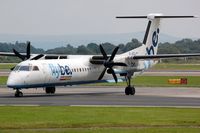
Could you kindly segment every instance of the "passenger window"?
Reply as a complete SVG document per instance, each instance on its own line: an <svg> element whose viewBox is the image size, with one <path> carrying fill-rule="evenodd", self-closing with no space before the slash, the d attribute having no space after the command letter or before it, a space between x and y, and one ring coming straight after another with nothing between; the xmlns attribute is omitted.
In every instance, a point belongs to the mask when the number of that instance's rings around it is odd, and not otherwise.
<svg viewBox="0 0 200 133"><path fill-rule="evenodd" d="M38 66L33 66L33 71L39 71L39 70Z"/></svg>

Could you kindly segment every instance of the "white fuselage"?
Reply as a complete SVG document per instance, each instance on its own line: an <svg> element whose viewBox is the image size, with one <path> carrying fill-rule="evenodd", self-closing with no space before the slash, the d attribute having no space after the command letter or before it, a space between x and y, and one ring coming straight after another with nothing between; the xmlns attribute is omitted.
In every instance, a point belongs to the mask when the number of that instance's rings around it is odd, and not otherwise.
<svg viewBox="0 0 200 133"><path fill-rule="evenodd" d="M19 63L15 68L10 74L8 79L7 84L8 87L17 89L20 88L32 88L41 87L56 86L60 86L91 83L108 82L114 82L112 75L106 73L102 80L98 80L98 78L105 66L101 65L95 65L90 63L89 61L92 56L87 56L81 55L83 56L71 56L71 59L64 59L42 60L29 60ZM118 55L116 56L115 61L119 61L124 62L129 66L125 67L115 67L114 70L117 75L119 82L125 80L125 77L121 77L119 74L125 71L125 72L129 71L133 71L135 76L142 73L145 70L152 66L156 62L152 61L148 60L149 61L141 60L143 61L133 62L135 61L128 58L134 55L134 51L133 51L127 55L122 55L124 54ZM37 68L39 69L34 69Z"/></svg>
<svg viewBox="0 0 200 133"><path fill-rule="evenodd" d="M95 65L90 65L88 61L88 59L80 59L76 58L78 59L69 59L49 60L40 60L34 61L36 60L30 61L26 61L19 64L17 65L20 66L18 70L15 70L10 73L7 83L8 87L17 88L21 88L40 87L50 86L63 85L69 85L74 83L72 82L79 82L92 81L97 80L95 76L99 74L100 74L101 71L103 67L104 66L98 67ZM21 69L20 71L20 67L22 67L25 66L29 68L25 70ZM38 70L33 70L33 66L34 67L38 66ZM108 75L104 77L106 78Z"/></svg>

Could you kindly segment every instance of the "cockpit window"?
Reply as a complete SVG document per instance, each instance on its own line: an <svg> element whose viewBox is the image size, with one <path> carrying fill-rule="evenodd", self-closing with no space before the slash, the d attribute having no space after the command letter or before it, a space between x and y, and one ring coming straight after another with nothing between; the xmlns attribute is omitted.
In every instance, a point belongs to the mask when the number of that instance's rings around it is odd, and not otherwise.
<svg viewBox="0 0 200 133"><path fill-rule="evenodd" d="M30 71L31 70L31 66L20 66L19 71Z"/></svg>
<svg viewBox="0 0 200 133"><path fill-rule="evenodd" d="M17 71L20 67L18 64L14 69L13 71Z"/></svg>
<svg viewBox="0 0 200 133"><path fill-rule="evenodd" d="M20 66L22 65L18 65L12 70L15 71L31 71L32 67L33 66L27 65L22 66L24 65ZM38 68L34 68L36 69L35 72L37 69L40 70Z"/></svg>
<svg viewBox="0 0 200 133"><path fill-rule="evenodd" d="M33 71L39 71L39 70L38 66L33 66Z"/></svg>

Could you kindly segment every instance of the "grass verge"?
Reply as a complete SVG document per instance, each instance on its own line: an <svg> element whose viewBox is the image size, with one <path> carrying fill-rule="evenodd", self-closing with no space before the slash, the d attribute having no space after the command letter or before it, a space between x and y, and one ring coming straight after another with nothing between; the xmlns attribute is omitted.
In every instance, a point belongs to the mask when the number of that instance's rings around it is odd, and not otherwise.
<svg viewBox="0 0 200 133"><path fill-rule="evenodd" d="M0 122L0 132L39 132L64 132L68 131L73 132L125 132L123 131L132 132L176 132L191 133L200 131L200 109L190 108L189 109L183 108L161 108L123 107L72 107L56 106L50 107L46 106L40 107L16 107L4 106L0 108L0 115L1 113Z"/></svg>
<svg viewBox="0 0 200 133"><path fill-rule="evenodd" d="M164 63L160 63L156 64L153 68L150 69L155 70L200 70L200 64L178 64Z"/></svg>
<svg viewBox="0 0 200 133"><path fill-rule="evenodd" d="M154 87L200 87L200 80L198 76L188 76L184 77L180 76L138 76L131 80L132 84L132 85L137 86ZM170 84L168 83L168 79L177 79L180 78L187 78L188 84ZM103 85L108 86L115 86L113 85L122 86L126 86L126 83L124 82L120 82L122 83L102 83L96 84L94 85L105 86Z"/></svg>
<svg viewBox="0 0 200 133"><path fill-rule="evenodd" d="M12 68L17 64L15 63L0 63L0 71L2 69L6 69L10 70L10 68Z"/></svg>
<svg viewBox="0 0 200 133"><path fill-rule="evenodd" d="M0 76L0 85L5 85L7 81L8 77L6 76Z"/></svg>

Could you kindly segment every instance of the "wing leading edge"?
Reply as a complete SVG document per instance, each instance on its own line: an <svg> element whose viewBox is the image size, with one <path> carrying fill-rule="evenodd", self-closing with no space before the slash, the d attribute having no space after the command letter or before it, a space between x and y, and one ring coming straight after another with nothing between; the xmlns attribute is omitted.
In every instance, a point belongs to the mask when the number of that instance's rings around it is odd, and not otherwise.
<svg viewBox="0 0 200 133"><path fill-rule="evenodd" d="M0 52L0 56L16 56L14 53L8 52ZM22 54L25 55L25 53Z"/></svg>

